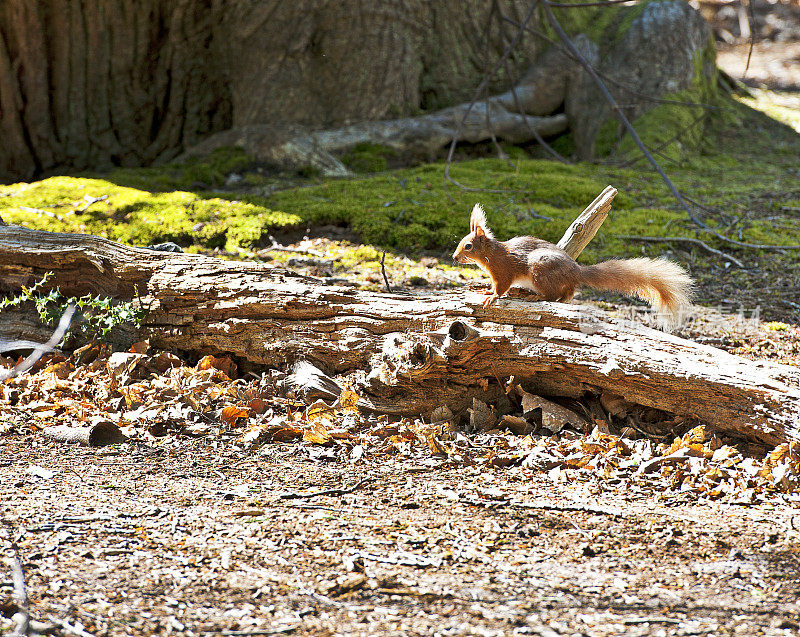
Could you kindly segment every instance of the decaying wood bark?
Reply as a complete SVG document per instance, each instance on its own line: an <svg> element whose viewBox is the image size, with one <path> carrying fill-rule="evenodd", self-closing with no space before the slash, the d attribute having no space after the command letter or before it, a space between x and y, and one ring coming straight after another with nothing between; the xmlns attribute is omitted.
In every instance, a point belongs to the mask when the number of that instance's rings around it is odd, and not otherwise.
<svg viewBox="0 0 800 637"><path fill-rule="evenodd" d="M110 445L125 441L127 438L116 424L109 421L102 421L92 426L86 427L74 427L67 425L61 425L46 427L42 430L46 437L69 444L79 444L85 446L97 447Z"/></svg>
<svg viewBox="0 0 800 637"><path fill-rule="evenodd" d="M163 253L126 246L93 236L50 233L9 226L0 228L0 282L5 293L33 283L49 270L55 273L50 283L69 295L98 294L127 299L134 298L136 288L150 308L143 327L156 347L195 353L230 353L254 364L286 369L304 359L357 388L366 406L386 413L427 415L441 405L462 411L475 396L488 401L504 392L497 380L513 377L529 391L557 397L610 392L626 400L706 422L720 432L741 435L769 444L800 439L800 369L748 360L578 306L504 298L490 309L481 308L482 295L464 290L431 294L387 294L334 285L263 264L227 261L196 255ZM42 339L40 334L22 333L7 313L0 314L0 333L9 338Z"/></svg>
<svg viewBox="0 0 800 637"><path fill-rule="evenodd" d="M609 185L603 191L571 224L557 245L575 260L594 236L609 214L613 200L618 193L617 189Z"/></svg>

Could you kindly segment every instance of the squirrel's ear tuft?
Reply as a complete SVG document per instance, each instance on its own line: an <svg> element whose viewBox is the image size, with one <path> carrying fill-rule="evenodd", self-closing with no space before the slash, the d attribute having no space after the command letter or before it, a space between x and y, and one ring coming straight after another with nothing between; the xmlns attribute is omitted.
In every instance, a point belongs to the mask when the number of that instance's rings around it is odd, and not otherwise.
<svg viewBox="0 0 800 637"><path fill-rule="evenodd" d="M479 227L483 231L479 234L484 234L490 238L493 236L487 225L485 213L482 207L479 203L476 203L472 211L470 218L470 228L471 232L475 233Z"/></svg>

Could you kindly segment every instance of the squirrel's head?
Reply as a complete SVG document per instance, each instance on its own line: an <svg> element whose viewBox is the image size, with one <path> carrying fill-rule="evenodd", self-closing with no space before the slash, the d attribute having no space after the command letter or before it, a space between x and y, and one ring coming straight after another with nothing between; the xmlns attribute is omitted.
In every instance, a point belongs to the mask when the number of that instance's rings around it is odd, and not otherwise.
<svg viewBox="0 0 800 637"><path fill-rule="evenodd" d="M482 265L486 263L487 259L485 254L490 243L494 241L494 236L487 226L485 214L480 204L476 204L473 209L470 218L470 233L461 240L457 248L453 254L453 259L463 264L474 262L477 264Z"/></svg>

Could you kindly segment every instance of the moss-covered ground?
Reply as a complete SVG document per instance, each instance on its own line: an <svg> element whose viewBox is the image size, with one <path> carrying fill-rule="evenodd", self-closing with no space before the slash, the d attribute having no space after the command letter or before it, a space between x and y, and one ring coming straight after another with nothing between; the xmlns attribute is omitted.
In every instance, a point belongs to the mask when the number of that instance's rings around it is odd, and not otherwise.
<svg viewBox="0 0 800 637"><path fill-rule="evenodd" d="M513 161L483 156L473 148L451 167L450 176L469 190L443 180L444 162L389 169L399 158L381 147L359 147L343 159L355 170L366 171L346 179L276 174L236 149L221 149L206 159L152 168L120 169L104 175L55 176L35 182L0 186L0 216L7 222L49 230L94 233L138 246L173 241L188 249L244 258L267 258L299 264L298 256L278 251L264 252L276 236L281 243L308 234L343 238L321 261L332 276L358 264L375 273L383 249L389 250L388 266L402 269L401 281L421 284L432 279L431 257L447 282L446 258L466 231L469 211L477 200L485 206L491 226L500 238L530 233L556 242L574 217L609 183L620 189L611 215L581 258L586 262L623 256L667 254L688 266L699 282L699 302L749 308L760 306L767 317L800 321L800 256L799 252L741 249L718 240L694 226L646 161L630 151L598 163L563 164L545 158L539 147L506 148ZM679 189L706 207L697 213L721 232L740 241L783 245L800 244L800 136L792 128L799 116L782 97L759 92L745 103L727 100L721 109L709 113L697 151L676 154L663 147L657 156ZM745 263L743 270L726 259L680 242L646 243L624 238L630 236L699 238ZM424 255L428 267L413 264ZM381 280L363 280L364 285L379 285Z"/></svg>

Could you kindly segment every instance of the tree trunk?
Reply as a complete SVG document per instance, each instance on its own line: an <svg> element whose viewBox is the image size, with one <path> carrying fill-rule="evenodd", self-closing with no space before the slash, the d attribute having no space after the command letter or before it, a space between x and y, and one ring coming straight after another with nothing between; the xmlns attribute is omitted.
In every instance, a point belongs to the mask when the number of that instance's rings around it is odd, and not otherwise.
<svg viewBox="0 0 800 637"><path fill-rule="evenodd" d="M501 61L508 46L515 42L513 53L487 84L479 99L506 91L534 63L520 85L520 94L493 103L511 113L544 116L564 106L580 155L589 157L611 111L575 61L554 51L537 61L547 42L528 31L517 32L530 12L531 0L417 0L360 2L348 0L282 2L278 0L3 0L0 11L0 181L29 179L44 172L148 164L177 156L211 134L227 130L244 139L251 127L330 129L435 111L470 100L486 73ZM665 93L714 85L714 50L707 24L682 0L662 0L641 6L567 9L559 17L585 33L583 50L599 68L628 114L635 117L654 106ZM598 11L618 14L615 19L592 20ZM668 134L673 121L659 122L659 132ZM541 18L534 14L527 26L541 27ZM509 140L522 141L517 133L514 126Z"/></svg>
<svg viewBox="0 0 800 637"><path fill-rule="evenodd" d="M0 14L0 180L30 179L44 171L147 164L177 155L213 131L255 124L299 124L320 127L407 114L426 108L436 108L462 100L478 85L487 65L499 57L505 46L502 33L486 33L492 3L479 1L376 0L372 2L299 0L289 3L276 0L124 0L73 2L68 0L2 0ZM510 15L522 20L527 1L503 0L498 4ZM520 59L531 60L536 52L532 36L523 37L518 53ZM497 91L505 80L502 72L491 86Z"/></svg>
<svg viewBox="0 0 800 637"><path fill-rule="evenodd" d="M585 308L557 303L532 303L504 297L496 307L481 308L479 294L463 291L421 295L366 292L343 286L328 286L317 280L261 264L224 261L199 255L169 254L121 245L98 237L49 233L8 226L0 228L0 278L7 292L32 283L48 271L56 273L50 283L67 295L98 294L130 300L137 289L150 309L143 327L155 347L197 354L228 352L250 363L285 369L303 359L354 386L363 397L365 406L388 414L427 415L443 404L455 412L466 409L474 396L487 400L503 395L497 380L513 377L528 390L545 395L578 397L587 394L615 393L628 401L708 423L719 432L744 436L767 444L800 439L800 371L790 367L747 360ZM23 332L11 312L0 315L0 332L11 338L36 340L40 335Z"/></svg>
<svg viewBox="0 0 800 637"><path fill-rule="evenodd" d="M214 60L212 34L216 24L215 13L196 0L129 0L72 2L68 0L4 0L0 5L0 128L4 142L0 155L0 179L30 178L45 170L147 164L164 154L174 154L176 149L199 140L204 134L230 126L230 90Z"/></svg>

